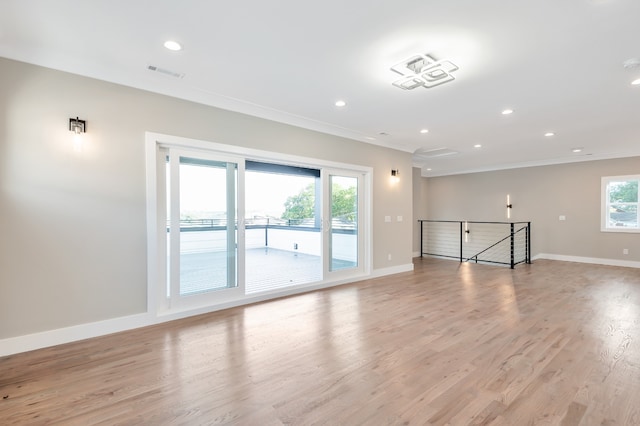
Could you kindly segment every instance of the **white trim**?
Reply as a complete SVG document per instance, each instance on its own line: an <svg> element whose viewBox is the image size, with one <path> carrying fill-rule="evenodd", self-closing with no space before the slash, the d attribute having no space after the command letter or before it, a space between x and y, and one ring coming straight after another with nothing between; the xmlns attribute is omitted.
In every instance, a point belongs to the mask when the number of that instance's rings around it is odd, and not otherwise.
<svg viewBox="0 0 640 426"><path fill-rule="evenodd" d="M364 196L367 201L364 207L364 213L363 217L365 226L362 227L364 231L364 273L368 276L370 276L373 269L373 202L374 198L373 187L373 168L369 168L369 172L365 172L363 177L364 187Z"/></svg>
<svg viewBox="0 0 640 426"><path fill-rule="evenodd" d="M323 276L326 280L331 281L345 277L356 275L370 274L370 252L369 247L371 228L366 226L370 224L370 216L365 214L371 210L372 200L370 184L364 181L369 174L359 171L354 171L350 169L339 169L327 167L321 169L322 187L328 190L323 191L322 214L323 219L322 230L322 244ZM357 238L357 263L356 267L331 272L330 266L332 261L332 224L331 211L332 187L330 183L332 176L345 177L356 179L357 185L357 228L370 230Z"/></svg>
<svg viewBox="0 0 640 426"><path fill-rule="evenodd" d="M453 170L431 171L421 170L421 176L426 178L448 176L506 170L566 164L603 160L625 158L640 156L640 151L636 150L602 154L596 154L588 156L578 156L555 158L557 159L541 160L515 163L499 166L493 166L469 169ZM424 164L418 163L413 163L413 167L422 168Z"/></svg>
<svg viewBox="0 0 640 426"><path fill-rule="evenodd" d="M180 222L180 170L181 158L197 158L233 164L236 168L239 181L243 177L244 167L244 158L216 153L212 155L210 152L169 146L169 161L171 172L171 185L170 242L170 296L168 305L158 311L158 316L166 313L187 311L211 305L216 306L219 302L239 299L244 292L244 285L238 280L234 280L237 285L193 297L180 297L180 247L181 243ZM232 208L240 217L244 218L243 194L239 193L232 198L238 202L236 208ZM162 305L166 297L166 290L159 285L156 291L158 305ZM244 223L241 219L237 221L238 236L244 233ZM244 246L241 240L236 247L238 252L244 251ZM158 272L164 269L165 263L159 263ZM158 221L162 223L166 220L162 215ZM229 177L225 175L226 185L229 185ZM158 231L160 235L164 234L164 229ZM154 237L157 242L162 238ZM235 188L237 183L233 182ZM157 215L161 213L156 210ZM230 192L236 194L234 190Z"/></svg>
<svg viewBox="0 0 640 426"><path fill-rule="evenodd" d="M241 298L230 300L225 300L218 303L194 308L188 308L181 310L173 310L164 314L160 314L156 323L161 323L222 310L241 306L245 306L256 303L272 301L276 299L310 292L320 290L369 279L370 277L361 276L354 278L337 280L335 281L290 287L280 290L275 290L247 296L242 296Z"/></svg>
<svg viewBox="0 0 640 426"><path fill-rule="evenodd" d="M425 254L421 257L427 258L431 258L444 260L454 262L461 264L478 264L496 267L503 268L510 268L510 263L503 263L484 261L480 260L476 261L472 261L469 259L464 259L461 261L459 257L445 256L436 255L430 254ZM514 263L514 267L518 267L520 265L527 264L523 261L516 263Z"/></svg>
<svg viewBox="0 0 640 426"><path fill-rule="evenodd" d="M201 314L208 313L230 308L318 290L399 273L410 272L415 268L412 263L392 267L376 269L368 276L359 276L332 282L287 289L280 292L271 292L253 296L240 300L230 301L203 308L187 310L166 315L156 316L155 312L144 313L84 324L4 339L0 339L0 357L86 339L139 328ZM542 259L635 268L640 268L640 262L609 259L593 258L542 253L533 257L533 261Z"/></svg>
<svg viewBox="0 0 640 426"><path fill-rule="evenodd" d="M359 251L364 257L357 271L346 271L334 274L325 272L325 280L317 284L317 288L329 287L338 280L353 280L355 276L365 278L371 271L373 253L371 244L373 231L372 215L373 195L372 181L373 167L343 163L249 148L150 132L145 132L145 149L147 168L147 196L148 200L147 209L147 232L155 238L148 238L148 281L149 294L153 290L156 297L148 301L150 312L157 316L170 316L174 313L181 317L182 313L202 309L207 310L209 306L216 309L224 303L236 306L242 304L242 300L255 300L250 297L236 294L243 286L212 294L217 300L200 297L184 304L171 299L171 305L166 305L164 301L164 286L157 285L163 281L164 267L164 256L158 245L163 243L158 236L164 233L162 217L158 217L158 202L163 192L158 190L164 183L159 180L161 163L157 162L158 149L167 148L176 152L186 151L208 157L233 158L239 165L239 179L243 178L241 163L245 160L264 161L279 164L293 164L331 172L348 173L358 177L360 186L364 186L364 190L359 200L366 200L365 206L358 209L363 216L359 218L364 244ZM243 211L238 210L239 217L244 217ZM175 266L170 269L174 273L179 270ZM314 288L302 287L302 292ZM172 237L170 241L178 241L177 237ZM171 176L178 176L175 170ZM178 259L174 254L171 259ZM277 292L278 297L283 296Z"/></svg>
<svg viewBox="0 0 640 426"><path fill-rule="evenodd" d="M145 145L146 196L146 223L147 257L147 304L146 309L148 313L156 314L158 308L156 295L157 287L160 277L157 269L159 253L157 235L160 234L158 226L162 226L158 222L155 212L158 204L157 193L158 182L157 167L158 158L157 145L149 143L147 138ZM154 262L149 260L154 258Z"/></svg>
<svg viewBox="0 0 640 426"><path fill-rule="evenodd" d="M386 268L374 269L371 274L368 278L376 278L389 275L414 271L414 266L412 262L408 264L404 264Z"/></svg>
<svg viewBox="0 0 640 426"><path fill-rule="evenodd" d="M0 340L0 357L67 343L133 329L146 326L152 324L152 316L146 313L139 314L79 325L14 337L4 339Z"/></svg>
<svg viewBox="0 0 640 426"><path fill-rule="evenodd" d="M613 259L597 258L574 256L552 254L544 253L540 253L532 258L533 261L541 259L552 260L581 263L605 265L621 267L640 268L640 262L636 261L629 261Z"/></svg>
<svg viewBox="0 0 640 426"><path fill-rule="evenodd" d="M158 144L184 148L189 150L198 149L223 155L236 155L241 157L245 157L253 161L257 161L261 160L283 164L292 163L313 168L327 167L336 168L353 171L360 171L364 173L373 173L372 167L313 158L271 151L260 150L233 145L222 144L214 142L157 133L151 132L145 132L145 144L152 145Z"/></svg>
<svg viewBox="0 0 640 426"><path fill-rule="evenodd" d="M275 291L247 297L240 300L227 301L214 305L196 309L185 310L164 315L156 315L154 311L128 316L115 318L102 321L78 325L20 336L8 338L0 340L0 357L87 339L130 330L171 321L196 315L218 311L234 307L246 305L309 292L403 272L409 272L413 270L413 264L408 264L388 268L376 269L370 276L356 276L344 279L312 285L295 287L280 291Z"/></svg>
<svg viewBox="0 0 640 426"><path fill-rule="evenodd" d="M613 181L619 182L620 181L640 181L640 175L623 175L621 176L609 176L601 177L601 232L622 233L640 233L640 228L636 227L608 227L610 218L609 213L610 206L609 195L609 184ZM636 208L639 204L637 203L628 203L631 204L636 204ZM618 202L613 204L619 204Z"/></svg>

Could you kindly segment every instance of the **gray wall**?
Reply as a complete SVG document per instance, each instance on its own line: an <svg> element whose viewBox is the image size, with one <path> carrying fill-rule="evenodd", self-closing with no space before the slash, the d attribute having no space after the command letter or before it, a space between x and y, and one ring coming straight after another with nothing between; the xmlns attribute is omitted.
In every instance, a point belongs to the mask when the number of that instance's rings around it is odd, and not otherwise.
<svg viewBox="0 0 640 426"><path fill-rule="evenodd" d="M510 194L513 206L512 221L532 221L532 255L545 254L631 261L640 261L640 233L608 233L600 231L601 176L610 176L640 174L640 157L585 162L431 178L420 178L427 183L428 205L419 206L422 218L435 219L493 221L506 221L506 195ZM622 255L623 248L629 249L629 255ZM567 216L565 221L558 220L560 215Z"/></svg>
<svg viewBox="0 0 640 426"><path fill-rule="evenodd" d="M428 195L427 191L428 185L428 179L421 177L421 168L413 168L413 230L412 249L414 255L419 255L420 251L420 225L418 220L423 219L427 219L428 199Z"/></svg>
<svg viewBox="0 0 640 426"><path fill-rule="evenodd" d="M144 131L168 134L251 148L373 167L373 268L378 269L410 264L412 251L412 179L410 154L324 134L130 88L0 58L0 314L0 339L144 312L146 308L146 252ZM86 149L80 154L73 151L72 137L67 128L69 116L87 120ZM401 169L401 183L392 185L388 177L392 168ZM383 222L386 214L395 218L391 224ZM406 219L402 223L395 220L400 214Z"/></svg>

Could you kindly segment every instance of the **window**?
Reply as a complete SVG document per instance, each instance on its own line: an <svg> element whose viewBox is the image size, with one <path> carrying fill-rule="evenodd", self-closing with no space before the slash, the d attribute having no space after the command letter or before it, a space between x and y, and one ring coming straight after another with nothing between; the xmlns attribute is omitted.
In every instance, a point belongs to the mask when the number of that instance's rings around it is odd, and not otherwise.
<svg viewBox="0 0 640 426"><path fill-rule="evenodd" d="M601 231L610 232L640 232L640 225L638 213L639 197L639 187L640 175L634 175L630 176L625 176L603 177L601 190L602 192L602 208Z"/></svg>
<svg viewBox="0 0 640 426"><path fill-rule="evenodd" d="M355 166L162 135L147 133L148 281L148 309L159 315L179 314L292 293L308 288L320 288L370 273L371 255L370 248L370 167Z"/></svg>
<svg viewBox="0 0 640 426"><path fill-rule="evenodd" d="M245 164L245 271L246 293L252 294L297 286L322 281L321 236L321 215L319 210L321 197L317 196L321 190L320 178L321 169L294 166L247 160Z"/></svg>

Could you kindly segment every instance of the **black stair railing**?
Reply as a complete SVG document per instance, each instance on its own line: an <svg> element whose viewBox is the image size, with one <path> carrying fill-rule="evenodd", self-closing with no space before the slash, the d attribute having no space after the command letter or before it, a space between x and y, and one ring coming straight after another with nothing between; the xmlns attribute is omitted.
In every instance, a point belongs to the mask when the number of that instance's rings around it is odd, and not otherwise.
<svg viewBox="0 0 640 426"><path fill-rule="evenodd" d="M491 222L469 221L420 220L420 256L427 255L448 258L457 258L460 262L469 261L507 265L513 269L519 263L531 263L531 222Z"/></svg>

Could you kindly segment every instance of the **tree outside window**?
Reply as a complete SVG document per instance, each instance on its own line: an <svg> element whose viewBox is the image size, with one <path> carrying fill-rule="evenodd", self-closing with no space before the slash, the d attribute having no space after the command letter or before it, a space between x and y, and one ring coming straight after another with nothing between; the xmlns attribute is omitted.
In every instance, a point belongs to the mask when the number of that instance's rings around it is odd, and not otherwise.
<svg viewBox="0 0 640 426"><path fill-rule="evenodd" d="M603 198L603 222L602 231L608 231L636 232L640 230L638 213L639 197L639 186L640 176L619 176L617 177L605 177L602 182Z"/></svg>
<svg viewBox="0 0 640 426"><path fill-rule="evenodd" d="M301 221L307 219L312 219L314 215L315 197L315 184L311 183L297 194L289 197L285 202L285 211L282 216L283 219ZM333 217L339 217L341 221L350 222L354 222L357 214L357 200L356 187L351 187L345 188L337 184L334 184L331 191L332 201L332 211Z"/></svg>

